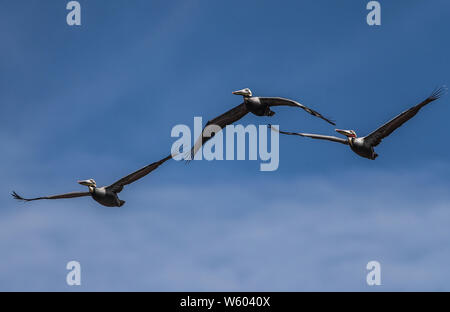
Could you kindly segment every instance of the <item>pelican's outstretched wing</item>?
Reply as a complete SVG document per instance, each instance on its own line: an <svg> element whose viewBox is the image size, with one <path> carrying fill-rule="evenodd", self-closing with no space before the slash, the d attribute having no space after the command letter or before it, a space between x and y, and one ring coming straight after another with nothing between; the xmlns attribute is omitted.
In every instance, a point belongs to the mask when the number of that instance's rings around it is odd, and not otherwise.
<svg viewBox="0 0 450 312"><path fill-rule="evenodd" d="M315 134L301 133L289 132L281 131L275 128L270 125L268 125L268 127L277 132L288 135L296 135L304 137L309 137L309 138L325 140L336 142L343 144L348 145L348 140L342 138L331 136L321 135Z"/></svg>
<svg viewBox="0 0 450 312"><path fill-rule="evenodd" d="M202 136L198 138L190 152L190 159L192 160L197 152L202 146L206 142L213 137L205 135L205 128L211 125L217 125L222 129L227 126L237 121L246 115L248 112L243 103L233 108L221 115L211 120L207 123L202 131Z"/></svg>
<svg viewBox="0 0 450 312"><path fill-rule="evenodd" d="M364 138L372 146L377 146L382 140L384 138L391 134L391 133L417 114L420 109L426 105L438 99L442 96L447 92L447 88L444 86L435 90L430 96L420 103L405 111L400 114Z"/></svg>
<svg viewBox="0 0 450 312"><path fill-rule="evenodd" d="M271 106L289 106L298 107L303 109L310 114L316 117L320 118L333 125L335 125L335 123L331 120L325 117L317 111L313 110L306 106L297 102L292 100L279 97L259 97L260 100L262 104L265 104Z"/></svg>
<svg viewBox="0 0 450 312"><path fill-rule="evenodd" d="M173 157L170 155L158 161L148 165L122 178L109 186L106 187L106 189L113 192L118 193L122 190L124 186L132 183L140 179L148 174L157 168L166 161Z"/></svg>
<svg viewBox="0 0 450 312"><path fill-rule="evenodd" d="M24 198L19 195L14 191L13 191L11 195L17 200L28 201L26 202L31 201L45 199L59 199L72 198L79 197L88 196L91 194L88 192L76 192L58 195L42 197L32 198Z"/></svg>

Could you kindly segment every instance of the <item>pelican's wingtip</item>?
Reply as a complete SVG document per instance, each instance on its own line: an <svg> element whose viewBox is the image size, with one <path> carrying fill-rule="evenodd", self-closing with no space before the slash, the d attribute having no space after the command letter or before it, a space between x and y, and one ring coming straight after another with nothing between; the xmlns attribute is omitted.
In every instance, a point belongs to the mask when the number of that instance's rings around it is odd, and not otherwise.
<svg viewBox="0 0 450 312"><path fill-rule="evenodd" d="M448 89L446 85L443 85L443 86L436 88L433 92L430 97L430 99L435 100L439 99L440 98L446 94L448 93Z"/></svg>
<svg viewBox="0 0 450 312"><path fill-rule="evenodd" d="M14 199L22 201L26 201L26 199L25 199L19 195L14 191L12 191L11 195Z"/></svg>

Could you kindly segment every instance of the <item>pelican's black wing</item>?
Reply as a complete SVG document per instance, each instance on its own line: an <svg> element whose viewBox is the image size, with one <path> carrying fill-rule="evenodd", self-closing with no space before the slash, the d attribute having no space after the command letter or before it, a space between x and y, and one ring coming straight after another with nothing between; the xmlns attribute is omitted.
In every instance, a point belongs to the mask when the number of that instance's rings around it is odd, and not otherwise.
<svg viewBox="0 0 450 312"><path fill-rule="evenodd" d="M420 103L405 111L400 114L364 138L372 146L377 146L382 140L384 138L391 134L391 133L417 114L420 109L426 105L438 99L447 92L447 88L444 86L435 90L430 96Z"/></svg>
<svg viewBox="0 0 450 312"><path fill-rule="evenodd" d="M124 186L132 183L140 179L148 174L157 168L166 161L173 157L170 155L158 161L148 165L122 178L109 186L106 187L106 189L113 192L118 193L122 190Z"/></svg>
<svg viewBox="0 0 450 312"><path fill-rule="evenodd" d="M202 146L206 142L212 137L205 134L205 130L208 126L213 125L217 125L222 129L227 126L237 121L246 115L248 112L243 103L233 108L221 115L211 120L207 123L202 131L202 136L198 138L191 150L190 155L190 159L192 160L197 152Z"/></svg>
<svg viewBox="0 0 450 312"><path fill-rule="evenodd" d="M88 192L77 192L69 193L58 195L49 196L33 198L24 198L19 195L15 192L13 191L11 195L16 199L18 200L25 201L31 201L45 199L61 199L72 198L79 197L88 196L91 194Z"/></svg>
<svg viewBox="0 0 450 312"><path fill-rule="evenodd" d="M310 114L316 117L320 118L333 125L335 125L335 123L318 112L298 102L292 100L279 97L258 97L263 105L264 104L265 104L269 106L288 106L297 107L301 108Z"/></svg>
<svg viewBox="0 0 450 312"><path fill-rule="evenodd" d="M314 134L303 133L289 132L281 131L269 125L269 129L270 128L274 131L284 134L289 135L294 135L316 139L326 140L336 142L343 144L348 145L348 140L342 138L331 136L322 135Z"/></svg>

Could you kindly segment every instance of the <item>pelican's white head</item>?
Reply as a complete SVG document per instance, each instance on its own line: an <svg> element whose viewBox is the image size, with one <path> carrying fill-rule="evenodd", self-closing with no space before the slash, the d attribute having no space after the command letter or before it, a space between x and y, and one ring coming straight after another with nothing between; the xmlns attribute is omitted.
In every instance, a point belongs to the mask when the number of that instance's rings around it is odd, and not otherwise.
<svg viewBox="0 0 450 312"><path fill-rule="evenodd" d="M251 97L252 95L252 93L250 89L249 88L246 88L232 92L232 94L237 95L241 95L245 97Z"/></svg>
<svg viewBox="0 0 450 312"><path fill-rule="evenodd" d="M351 138L356 138L357 136L355 131L353 130L346 130L336 129L335 131L341 134L350 138L353 137Z"/></svg>
<svg viewBox="0 0 450 312"><path fill-rule="evenodd" d="M96 187L96 183L94 179L87 179L89 180L84 180L78 181L79 184L90 187Z"/></svg>

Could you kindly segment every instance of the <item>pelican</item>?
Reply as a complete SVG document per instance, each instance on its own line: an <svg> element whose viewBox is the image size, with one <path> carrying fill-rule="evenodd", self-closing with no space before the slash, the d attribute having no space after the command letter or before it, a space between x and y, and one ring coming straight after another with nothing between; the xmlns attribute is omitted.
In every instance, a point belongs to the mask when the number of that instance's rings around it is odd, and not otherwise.
<svg viewBox="0 0 450 312"><path fill-rule="evenodd" d="M77 182L80 184L88 187L88 192L75 192L58 195L33 198L24 198L13 191L12 195L15 199L28 202L31 201L45 199L60 199L90 196L101 205L109 207L120 207L124 205L125 201L119 199L118 195L126 185L130 184L142 178L157 168L166 161L173 157L170 155L158 161L144 167L128 175L108 186L98 187L94 179L82 180Z"/></svg>
<svg viewBox="0 0 450 312"><path fill-rule="evenodd" d="M221 115L207 122L206 126L203 130L202 137L198 139L192 148L190 154L191 160L193 157L203 144L211 138L211 136L204 136L204 129L210 125L217 125L222 129L226 126L235 122L242 118L250 112L257 116L272 116L276 113L269 108L273 106L289 106L301 108L313 116L320 118L335 126L334 122L315 111L295 101L289 99L278 97L259 97L253 96L252 92L248 87L243 89L232 92L232 94L244 96L243 97L244 102Z"/></svg>
<svg viewBox="0 0 450 312"><path fill-rule="evenodd" d="M444 85L443 87L436 89L430 96L420 103L403 112L365 137L357 137L355 130L346 130L336 129L335 131L347 137L345 139L332 136L313 134L289 132L281 131L269 126L273 131L277 131L283 134L294 135L316 139L332 141L350 146L351 150L360 156L369 159L374 160L379 156L374 152L374 147L380 144L382 140L418 113L421 108L438 99L447 92L447 88Z"/></svg>

